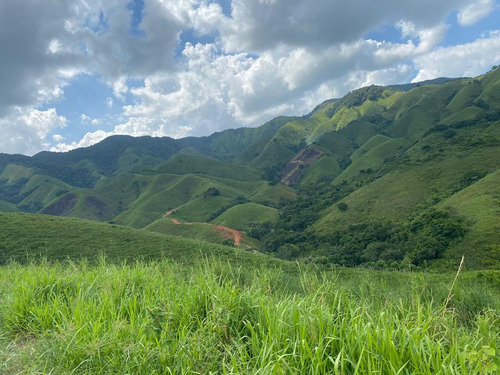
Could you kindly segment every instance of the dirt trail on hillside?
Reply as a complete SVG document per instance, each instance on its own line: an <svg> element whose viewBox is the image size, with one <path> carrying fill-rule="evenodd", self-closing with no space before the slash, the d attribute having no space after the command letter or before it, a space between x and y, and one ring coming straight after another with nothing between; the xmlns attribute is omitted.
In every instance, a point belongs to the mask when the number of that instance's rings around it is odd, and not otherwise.
<svg viewBox="0 0 500 375"><path fill-rule="evenodd" d="M172 209L166 212L162 217L163 218L165 218L174 213L178 210L189 204L193 202L193 200L191 200L180 206Z"/></svg>
<svg viewBox="0 0 500 375"><path fill-rule="evenodd" d="M206 225L213 226L213 228L221 232L221 237L226 238L232 237L236 246L239 246L242 242L244 238L243 234L239 231L225 226L217 225L213 225L209 223L200 223ZM180 222L179 220L175 219L171 219L172 223L176 224L177 225L191 225L194 223L188 222Z"/></svg>
<svg viewBox="0 0 500 375"><path fill-rule="evenodd" d="M213 227L216 229L225 232L230 232L233 238L235 245L238 246L240 245L243 239L244 238L242 233L241 232L234 229L223 226L218 225Z"/></svg>
<svg viewBox="0 0 500 375"><path fill-rule="evenodd" d="M184 222L186 223L181 222L177 219L171 219L171 220L174 224L181 225L192 225L193 223Z"/></svg>

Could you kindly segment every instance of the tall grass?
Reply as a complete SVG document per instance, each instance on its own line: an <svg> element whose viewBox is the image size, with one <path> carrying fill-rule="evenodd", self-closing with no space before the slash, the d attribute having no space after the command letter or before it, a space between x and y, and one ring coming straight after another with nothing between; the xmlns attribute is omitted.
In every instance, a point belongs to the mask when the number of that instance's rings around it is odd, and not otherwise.
<svg viewBox="0 0 500 375"><path fill-rule="evenodd" d="M468 374L494 373L493 361L500 348L499 292L487 284L470 280L466 283L457 282L445 313L443 308L453 276L443 277L416 274L343 271L322 273L306 267L293 275L277 269L235 267L213 261L186 268L167 261L116 265L104 262L92 266L84 263L9 265L0 269L0 373L15 374L309 374Z"/></svg>

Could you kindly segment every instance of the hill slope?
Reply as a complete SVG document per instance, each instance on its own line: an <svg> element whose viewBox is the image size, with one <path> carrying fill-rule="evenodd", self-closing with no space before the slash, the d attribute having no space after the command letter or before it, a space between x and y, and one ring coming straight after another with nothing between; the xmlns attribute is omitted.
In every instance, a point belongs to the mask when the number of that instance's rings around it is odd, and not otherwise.
<svg viewBox="0 0 500 375"><path fill-rule="evenodd" d="M205 137L180 139L141 137L111 137L91 147L63 153L41 153L30 158L20 155L0 155L0 210L35 212L113 222L137 228L143 228L167 216L178 221L231 225L243 229L262 242L260 247L280 256L355 265L403 267L408 264L425 266L428 261L445 265L463 253L471 253L471 266L479 268L497 266L499 241L492 233L499 227L496 200L495 177L500 165L500 68L476 78L441 79L415 84L388 87L372 86L354 90L342 98L325 101L304 117L279 117L259 127L228 130ZM415 228L429 214L443 225L450 220L457 231L445 238L430 227ZM183 236L197 236L194 230L183 230Z"/></svg>
<svg viewBox="0 0 500 375"><path fill-rule="evenodd" d="M235 248L141 230L132 229L126 227L73 218L62 218L45 215L22 214L14 213L0 213L0 264L4 264L10 260L25 262L43 257L49 260L86 259L93 263L98 262L101 256L112 262L117 262L139 260L149 260L165 258L174 260L179 263L190 264L199 259L214 257L223 262L227 261L234 264L280 264L284 263L261 254L255 254Z"/></svg>

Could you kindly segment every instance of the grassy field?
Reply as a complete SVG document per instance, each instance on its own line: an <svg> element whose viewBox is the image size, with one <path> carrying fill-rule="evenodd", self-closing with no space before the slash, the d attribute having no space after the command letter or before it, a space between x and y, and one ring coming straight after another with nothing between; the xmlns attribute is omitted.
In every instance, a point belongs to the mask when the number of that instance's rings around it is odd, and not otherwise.
<svg viewBox="0 0 500 375"><path fill-rule="evenodd" d="M250 224L259 224L269 222L275 223L278 217L278 210L276 209L253 203L247 203L238 205L232 207L223 213L214 220L215 224L221 225L240 230L247 230Z"/></svg>
<svg viewBox="0 0 500 375"><path fill-rule="evenodd" d="M207 223L197 222L191 222L185 223L181 222L175 223L169 218L167 218L158 220L144 228L144 230L199 240L205 241L218 244L232 244L234 241L234 237L231 232L215 225ZM260 245L258 241L245 235L244 234L239 247L243 249L260 249Z"/></svg>
<svg viewBox="0 0 500 375"><path fill-rule="evenodd" d="M476 274L461 274L453 290L454 296L446 303L454 275L433 275L345 270L323 272L305 267L291 272L263 265L256 267L231 266L219 260L211 259L185 267L168 260L120 265L103 262L92 267L86 262L42 263L25 265L11 264L0 268L0 373L11 374L374 374L494 374L498 370L500 335L500 290Z"/></svg>
<svg viewBox="0 0 500 375"><path fill-rule="evenodd" d="M359 269L328 269L276 260L266 256L228 247L80 219L21 214L0 214L0 374L370 374L494 374L498 369L500 342L500 271L462 272L454 283L455 273L436 274L374 271Z"/></svg>
<svg viewBox="0 0 500 375"><path fill-rule="evenodd" d="M102 255L109 261L114 262L143 260L147 261L165 258L170 259L175 259L178 263L189 264L200 258L213 256L236 265L268 264L273 265L283 265L287 263L262 254L257 254L226 246L222 246L210 243L121 226L73 218L64 218L42 215L0 213L0 265L13 261L24 263L45 258L56 261L87 259L94 264Z"/></svg>

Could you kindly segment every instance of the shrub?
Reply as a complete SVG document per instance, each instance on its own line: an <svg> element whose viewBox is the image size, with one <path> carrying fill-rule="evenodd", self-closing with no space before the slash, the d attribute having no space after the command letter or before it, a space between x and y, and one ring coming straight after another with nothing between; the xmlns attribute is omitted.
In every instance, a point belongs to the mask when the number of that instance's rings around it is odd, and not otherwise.
<svg viewBox="0 0 500 375"><path fill-rule="evenodd" d="M341 202L337 204L338 209L341 211L346 211L348 209L348 205L346 203L342 202Z"/></svg>
<svg viewBox="0 0 500 375"><path fill-rule="evenodd" d="M220 192L217 188L213 187L209 187L203 194L203 197L206 198L220 196Z"/></svg>

